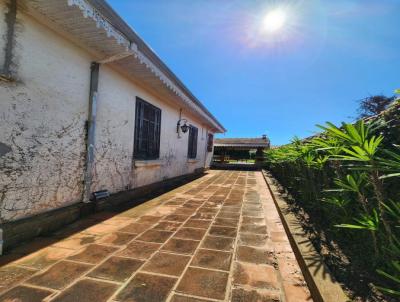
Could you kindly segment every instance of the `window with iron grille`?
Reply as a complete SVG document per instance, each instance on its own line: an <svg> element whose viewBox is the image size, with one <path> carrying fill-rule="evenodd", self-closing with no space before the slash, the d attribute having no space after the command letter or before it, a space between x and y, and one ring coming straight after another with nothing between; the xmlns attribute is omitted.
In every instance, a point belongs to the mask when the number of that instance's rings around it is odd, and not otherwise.
<svg viewBox="0 0 400 302"><path fill-rule="evenodd" d="M208 133L210 134L208 134L207 146L207 150L208 152L212 152L213 150L213 144L214 138L213 134Z"/></svg>
<svg viewBox="0 0 400 302"><path fill-rule="evenodd" d="M197 154L197 150L198 134L198 128L194 127L195 126L190 125L189 130L189 134L188 153L188 158L192 159L196 158Z"/></svg>
<svg viewBox="0 0 400 302"><path fill-rule="evenodd" d="M147 102L139 98L136 98L135 130L134 147L134 158L137 159L148 160L155 159L159 159L160 141L161 110Z"/></svg>

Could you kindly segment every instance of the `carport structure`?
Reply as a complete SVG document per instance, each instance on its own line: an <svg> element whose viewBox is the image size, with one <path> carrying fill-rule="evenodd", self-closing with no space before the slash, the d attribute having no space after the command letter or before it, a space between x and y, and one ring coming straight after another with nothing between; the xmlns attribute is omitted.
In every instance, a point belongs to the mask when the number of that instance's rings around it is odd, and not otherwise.
<svg viewBox="0 0 400 302"><path fill-rule="evenodd" d="M261 138L225 138L215 139L213 165L216 167L227 167L227 165L230 165L232 160L236 161L235 165L249 165L247 161L250 157L250 153L251 151L255 152L255 157L252 159L250 164L257 166L263 162L264 158L264 150L270 149L270 141L265 134Z"/></svg>

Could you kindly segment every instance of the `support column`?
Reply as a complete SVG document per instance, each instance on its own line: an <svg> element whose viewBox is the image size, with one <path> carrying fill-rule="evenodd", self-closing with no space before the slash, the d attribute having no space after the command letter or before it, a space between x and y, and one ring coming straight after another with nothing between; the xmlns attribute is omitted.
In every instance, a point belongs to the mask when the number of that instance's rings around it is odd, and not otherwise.
<svg viewBox="0 0 400 302"><path fill-rule="evenodd" d="M261 165L264 161L264 148L257 148L257 150L255 156L255 164L257 165Z"/></svg>
<svg viewBox="0 0 400 302"><path fill-rule="evenodd" d="M91 65L90 85L89 98L89 102L87 126L86 151L86 167L84 179L84 183L83 202L89 202L91 193L91 186L93 173L94 153L95 141L96 119L97 105L98 85L100 64L94 61Z"/></svg>

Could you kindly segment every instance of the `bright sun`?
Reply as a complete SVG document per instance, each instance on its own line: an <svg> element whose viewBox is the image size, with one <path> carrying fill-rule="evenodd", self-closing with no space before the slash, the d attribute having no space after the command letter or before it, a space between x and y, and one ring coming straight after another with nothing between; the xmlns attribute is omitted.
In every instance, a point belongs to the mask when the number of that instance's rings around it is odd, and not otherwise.
<svg viewBox="0 0 400 302"><path fill-rule="evenodd" d="M286 21L286 14L283 10L279 9L275 9L267 13L263 20L262 24L263 30L270 32L275 32L282 28L284 25Z"/></svg>

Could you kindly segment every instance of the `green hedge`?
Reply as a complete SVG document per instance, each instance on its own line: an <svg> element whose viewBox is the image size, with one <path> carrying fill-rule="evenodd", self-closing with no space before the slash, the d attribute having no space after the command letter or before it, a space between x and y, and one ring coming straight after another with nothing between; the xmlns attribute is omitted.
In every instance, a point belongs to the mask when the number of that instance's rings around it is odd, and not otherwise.
<svg viewBox="0 0 400 302"><path fill-rule="evenodd" d="M341 249L350 256L355 265L370 271L377 286L383 292L400 296L400 123L400 103L396 102L387 110L379 116L349 124L344 123L338 127L330 123L319 127L322 131L319 135L304 140L294 139L292 143L266 152L267 167L278 181L290 192L297 204L307 212L315 228L321 233L327 234L330 238L341 245Z"/></svg>

